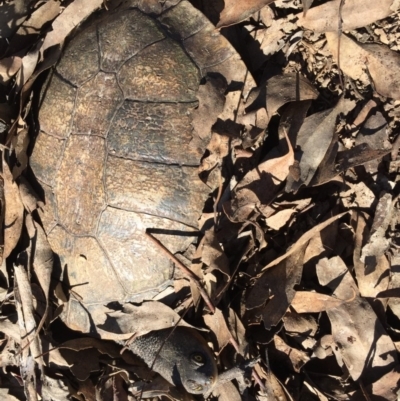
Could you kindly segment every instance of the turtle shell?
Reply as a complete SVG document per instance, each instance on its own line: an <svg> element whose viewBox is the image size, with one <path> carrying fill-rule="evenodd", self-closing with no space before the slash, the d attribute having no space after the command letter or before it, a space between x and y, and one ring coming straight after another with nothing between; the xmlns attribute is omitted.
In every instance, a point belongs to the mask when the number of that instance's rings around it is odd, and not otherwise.
<svg viewBox="0 0 400 401"><path fill-rule="evenodd" d="M43 189L45 205L41 217L50 245L59 258L62 278L66 278L74 294L69 300L65 321L71 328L86 331L96 322L94 311L97 306L115 302L139 301L152 297L171 283L174 273L173 264L148 242L144 234L147 228L158 229L160 240L174 253L183 252L194 239L188 233L198 230L197 220L210 190L198 178L197 168L205 146L196 136L191 125L192 115L198 103L196 96L201 77L208 71L223 71L235 52L225 39L217 33L207 19L185 0L171 8L170 2L159 10L146 10L134 5L92 18L69 42L46 88L39 114L40 130L30 161L31 168Z"/></svg>

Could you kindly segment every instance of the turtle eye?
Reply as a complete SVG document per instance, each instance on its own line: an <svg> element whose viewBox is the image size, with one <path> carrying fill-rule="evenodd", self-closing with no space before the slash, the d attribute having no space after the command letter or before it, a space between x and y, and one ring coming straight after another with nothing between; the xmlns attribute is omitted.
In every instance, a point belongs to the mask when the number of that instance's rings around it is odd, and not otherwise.
<svg viewBox="0 0 400 401"><path fill-rule="evenodd" d="M200 365L204 365L205 361L204 355L203 354L199 352L196 352L191 355L191 359L195 364Z"/></svg>

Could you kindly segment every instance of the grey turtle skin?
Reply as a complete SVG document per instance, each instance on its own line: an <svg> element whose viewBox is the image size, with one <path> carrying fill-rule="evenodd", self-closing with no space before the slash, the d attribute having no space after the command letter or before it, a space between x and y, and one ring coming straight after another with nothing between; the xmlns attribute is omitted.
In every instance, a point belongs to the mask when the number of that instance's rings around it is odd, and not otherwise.
<svg viewBox="0 0 400 401"><path fill-rule="evenodd" d="M186 327L177 327L174 329L168 329L156 331L137 338L128 346L129 350L142 359L150 367L171 383L179 387L183 386L187 392L194 394L202 394L209 391L214 384L217 378L217 368L213 354L202 336L194 329Z"/></svg>

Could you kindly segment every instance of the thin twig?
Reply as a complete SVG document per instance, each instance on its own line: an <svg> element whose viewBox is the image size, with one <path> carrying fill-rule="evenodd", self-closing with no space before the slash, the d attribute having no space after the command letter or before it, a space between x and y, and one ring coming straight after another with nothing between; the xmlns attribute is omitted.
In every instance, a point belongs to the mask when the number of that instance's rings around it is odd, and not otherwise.
<svg viewBox="0 0 400 401"><path fill-rule="evenodd" d="M201 285L199 277L195 274L180 261L157 239L150 233L146 230L145 234L174 264L196 285L203 299L212 313L215 313L215 308L212 302L207 293Z"/></svg>
<svg viewBox="0 0 400 401"><path fill-rule="evenodd" d="M216 198L214 202L213 208L214 214L214 222L215 226L217 226L218 212L218 205L220 201L222 194L223 186L222 177L221 166L219 166L218 169L218 174L219 184L218 193Z"/></svg>
<svg viewBox="0 0 400 401"><path fill-rule="evenodd" d="M342 89L344 92L344 84L341 71L340 68L340 49L342 30L342 21L343 23L342 16L342 9L345 2L345 0L341 0L340 2L338 14L338 41L337 58L339 74L339 78Z"/></svg>

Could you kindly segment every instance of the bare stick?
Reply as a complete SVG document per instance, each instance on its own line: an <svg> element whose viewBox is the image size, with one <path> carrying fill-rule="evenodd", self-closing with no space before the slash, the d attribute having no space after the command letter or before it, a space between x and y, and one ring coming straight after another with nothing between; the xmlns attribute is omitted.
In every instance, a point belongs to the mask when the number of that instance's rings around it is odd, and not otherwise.
<svg viewBox="0 0 400 401"><path fill-rule="evenodd" d="M157 239L150 233L146 230L145 234L169 259L179 268L180 268L183 273L196 285L203 299L212 313L215 313L215 308L212 302L207 293L202 286L199 278L178 259Z"/></svg>

